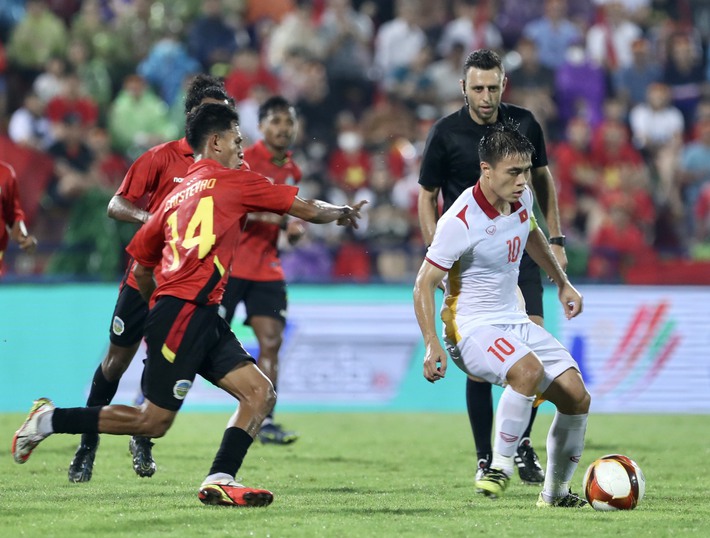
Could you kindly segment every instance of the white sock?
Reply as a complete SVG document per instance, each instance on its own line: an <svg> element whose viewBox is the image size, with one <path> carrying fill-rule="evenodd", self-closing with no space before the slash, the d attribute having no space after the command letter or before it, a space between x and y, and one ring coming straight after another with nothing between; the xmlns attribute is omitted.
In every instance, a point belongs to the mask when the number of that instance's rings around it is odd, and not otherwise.
<svg viewBox="0 0 710 538"><path fill-rule="evenodd" d="M203 484L210 483L218 481L234 481L234 477L225 473L215 473L208 476L204 479Z"/></svg>
<svg viewBox="0 0 710 538"><path fill-rule="evenodd" d="M580 460L583 450L588 414L576 415L566 415L556 411L555 417L548 433L547 442L547 464L543 492L543 496L548 502L558 497L566 495L569 490L569 485Z"/></svg>
<svg viewBox="0 0 710 538"><path fill-rule="evenodd" d="M45 438L54 433L52 424L52 420L54 409L52 409L41 414L38 418L37 426L38 432L41 435Z"/></svg>
<svg viewBox="0 0 710 538"><path fill-rule="evenodd" d="M504 390L498 404L495 422L495 435L491 468L500 469L509 476L513 475L514 458L520 440L529 422L532 408L535 398L534 396L528 397L517 392L508 385Z"/></svg>

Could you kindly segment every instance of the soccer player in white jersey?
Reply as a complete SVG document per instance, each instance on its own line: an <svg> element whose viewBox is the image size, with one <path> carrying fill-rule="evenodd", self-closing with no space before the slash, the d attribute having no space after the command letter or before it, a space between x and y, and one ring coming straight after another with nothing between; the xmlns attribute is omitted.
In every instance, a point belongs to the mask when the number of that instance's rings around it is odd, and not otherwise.
<svg viewBox="0 0 710 538"><path fill-rule="evenodd" d="M543 328L531 322L518 301L517 280L523 248L559 288L559 298L568 320L582 311L582 297L570 283L533 217L533 196L528 185L534 148L512 124L495 124L481 140L478 148L481 164L481 176L476 185L465 190L438 222L433 240L418 274L414 290L415 313L426 344L423 376L432 383L445 377L448 358L436 333L434 289L446 278L445 300L441 311L446 347L456 365L469 375L505 387L497 408L492 462L490 467L476 483L476 489L495 499L503 494L513 473L516 448L529 420L536 394L553 403L557 410L547 438L547 466L543 489L537 501L539 507L581 507L587 502L571 492L569 485L582 453L590 400L577 364L566 349Z"/></svg>

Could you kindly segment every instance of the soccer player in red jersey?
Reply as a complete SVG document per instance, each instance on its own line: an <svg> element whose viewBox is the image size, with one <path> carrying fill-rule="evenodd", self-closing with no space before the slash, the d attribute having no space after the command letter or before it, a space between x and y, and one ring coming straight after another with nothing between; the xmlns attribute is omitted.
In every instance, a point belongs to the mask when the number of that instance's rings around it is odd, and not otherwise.
<svg viewBox="0 0 710 538"><path fill-rule="evenodd" d="M222 302L225 318L230 325L237 305L243 301L246 309L246 324L251 326L259 344L258 366L276 388L278 375L278 355L281 345L286 321L287 301L285 276L281 265L277 246L281 230L285 230L290 243L294 243L305 233L301 223L273 213L250 213L235 253L235 258L241 261L232 268ZM259 127L265 138L244 150L244 158L251 170L263 174L278 184L298 184L301 178L301 171L293 160L289 148L296 136L297 118L293 106L283 97L275 96L266 100L258 109ZM262 443L288 444L297 440L298 436L296 432L285 430L273 422L273 411L265 419L258 434Z"/></svg>
<svg viewBox="0 0 710 538"><path fill-rule="evenodd" d="M17 242L22 250L31 253L36 249L37 243L36 238L28 233L24 220L25 216L20 204L16 175L14 169L7 163L0 161L0 277L3 273L3 258L10 236Z"/></svg>
<svg viewBox="0 0 710 538"><path fill-rule="evenodd" d="M186 140L182 138L151 148L134 162L108 206L108 215L117 220L144 224L166 196L179 184L194 161L193 152ZM105 357L95 372L86 406L108 405L115 395L121 378L138 350L142 337L148 306L140 294L132 270L132 259L121 285L110 328L110 343ZM191 82L186 95L185 106L186 114L202 103L229 103L230 99L219 80L205 75L198 75ZM95 434L84 434L68 470L69 482L85 482L91 479L99 437ZM131 439L129 445L133 458L133 468L140 477L151 477L157 469L152 456L152 443L149 439L139 436Z"/></svg>
<svg viewBox="0 0 710 538"><path fill-rule="evenodd" d="M254 360L244 349L218 311L245 216L248 212L261 211L292 215L310 222L356 226L364 200L352 206L335 206L319 200L304 200L297 197L297 187L275 184L263 175L240 169L243 156L237 114L233 107L205 103L187 117L187 140L195 151L195 163L188 171L183 184L170 194L144 226L136 234L127 249L137 262L134 271L141 294L152 305L144 328L148 352L143 378L144 406L115 405L75 408L57 408L46 398L36 399L27 419L13 437L12 452L16 462L25 463L38 443L53 433L95 432L160 437L169 429L198 373L239 400L238 409L229 421L210 471L200 487L198 497L203 503L237 506L263 506L272 502L274 496L267 490L249 488L235 482L234 478L264 418L275 403L276 395L271 382L256 366ZM154 278L156 267L162 275L159 283Z"/></svg>

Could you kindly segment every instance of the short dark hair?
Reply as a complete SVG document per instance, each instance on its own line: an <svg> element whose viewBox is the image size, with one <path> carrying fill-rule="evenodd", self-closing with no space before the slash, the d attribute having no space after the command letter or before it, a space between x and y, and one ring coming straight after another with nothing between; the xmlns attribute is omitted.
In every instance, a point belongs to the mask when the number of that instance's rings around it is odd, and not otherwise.
<svg viewBox="0 0 710 538"><path fill-rule="evenodd" d="M489 126L485 135L481 138L478 148L479 160L494 166L501 160L507 157L520 155L533 157L535 150L534 145L518 129L519 125L511 121L495 123Z"/></svg>
<svg viewBox="0 0 710 538"><path fill-rule="evenodd" d="M288 111L294 108L292 104L285 98L279 95L270 97L259 106L258 113L258 121L260 122L266 118L270 113L276 110L283 110Z"/></svg>
<svg viewBox="0 0 710 538"><path fill-rule="evenodd" d="M197 74L190 82L186 92L185 103L185 115L189 114L193 109L200 105L203 99L208 98L224 101L233 102L225 90L224 85L221 79L205 74Z"/></svg>
<svg viewBox="0 0 710 538"><path fill-rule="evenodd" d="M187 115L186 128L186 137L188 143L195 153L200 151L210 135L227 131L233 128L233 124L239 122L239 116L236 110L232 107L226 105L207 103L198 106L194 111Z"/></svg>
<svg viewBox="0 0 710 538"><path fill-rule="evenodd" d="M504 74L504 68L500 56L495 52L489 49L479 49L470 53L467 57L464 63L463 71L464 79L470 67L486 71L498 68Z"/></svg>

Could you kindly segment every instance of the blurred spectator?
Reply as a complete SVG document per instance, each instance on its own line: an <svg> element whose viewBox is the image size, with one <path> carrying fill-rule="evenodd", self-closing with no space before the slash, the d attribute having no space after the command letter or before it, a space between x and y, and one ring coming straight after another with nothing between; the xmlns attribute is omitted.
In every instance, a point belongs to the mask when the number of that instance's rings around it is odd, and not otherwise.
<svg viewBox="0 0 710 538"><path fill-rule="evenodd" d="M189 55L184 44L179 41L175 35L168 34L153 44L146 58L138 64L137 73L145 78L169 106L173 104L179 93L183 82L185 78L201 72L201 67L198 61Z"/></svg>
<svg viewBox="0 0 710 538"><path fill-rule="evenodd" d="M390 72L398 66L406 65L412 61L418 52L427 43L427 38L420 25L421 15L421 0L397 0L397 17L382 24L377 31L374 46L375 55L374 61L380 75Z"/></svg>
<svg viewBox="0 0 710 538"><path fill-rule="evenodd" d="M585 118L593 127L600 123L602 116L602 108L606 90L605 75L603 69L587 59L584 48L578 46L573 46L567 49L564 62L556 72L555 91L562 129L570 119L576 116Z"/></svg>
<svg viewBox="0 0 710 538"><path fill-rule="evenodd" d="M294 9L295 0L271 0L267 1L259 0L245 0L246 7L245 12L245 18L247 23L252 26L267 21L272 21L276 23L280 23L284 17Z"/></svg>
<svg viewBox="0 0 710 538"><path fill-rule="evenodd" d="M136 74L126 77L123 88L116 97L112 104L108 117L108 127L115 148L122 153L133 159L155 145L177 137L178 132L174 125L170 123L170 119L166 103L156 95L148 86L143 78Z"/></svg>
<svg viewBox="0 0 710 538"><path fill-rule="evenodd" d="M536 118L540 123L546 135L550 134L550 124L557 118L557 108L554 101L555 83L555 72L541 63L539 59L537 46L533 40L523 37L518 42L515 50L519 59L519 66L515 69L508 70L506 74L508 79L507 91L509 96L507 100L520 106L531 110ZM558 135L551 138L559 138Z"/></svg>
<svg viewBox="0 0 710 538"><path fill-rule="evenodd" d="M696 107L702 96L707 85L705 77L705 70L700 52L693 45L688 35L679 33L670 37L668 56L663 73L662 81L671 88L672 103L682 112L688 132L693 121Z"/></svg>
<svg viewBox="0 0 710 538"><path fill-rule="evenodd" d="M46 114L47 118L54 124L61 122L64 118L71 114L79 118L85 127L93 126L97 123L99 115L99 111L97 103L84 91L81 80L77 72L71 71L67 71L62 78L61 90L59 94L53 98L47 103Z"/></svg>
<svg viewBox="0 0 710 538"><path fill-rule="evenodd" d="M684 126L683 114L671 104L671 97L669 88L665 84L655 83L648 86L646 101L634 107L630 112L630 122L634 144L639 148L658 178L658 186L656 190L657 200L661 205L669 205L674 214L680 217L683 212L679 186L675 180L675 172L677 168L679 153L682 145Z"/></svg>
<svg viewBox="0 0 710 538"><path fill-rule="evenodd" d="M616 95L630 107L645 101L647 88L650 84L660 81L662 74L661 64L652 56L649 40L640 37L632 43L632 61L631 65L619 69L613 76L613 84Z"/></svg>
<svg viewBox="0 0 710 538"><path fill-rule="evenodd" d="M273 75L262 65L259 53L256 49L248 48L242 48L235 52L231 60L231 68L225 80L225 88L228 94L238 103L248 97L251 91L254 86L262 86L268 88L270 92L274 93L278 91L278 79Z"/></svg>
<svg viewBox="0 0 710 538"><path fill-rule="evenodd" d="M427 69L429 78L433 81L435 90L436 104L441 105L447 102L455 101L459 104L462 97L462 91L460 83L462 76L462 66L464 62L466 50L463 43L459 42L454 42L450 48L450 52L443 58L432 63Z"/></svg>
<svg viewBox="0 0 710 538"><path fill-rule="evenodd" d="M643 233L634 220L627 201L621 194L611 205L600 227L590 238L590 244L591 250L588 275L592 278L608 281L619 281L625 270L632 265L641 261L647 261L653 257L652 252L646 241Z"/></svg>
<svg viewBox="0 0 710 538"><path fill-rule="evenodd" d="M9 59L22 69L28 71L32 76L41 71L52 57L61 55L65 52L66 37L66 30L62 21L48 9L45 0L27 0L25 17L14 27L8 44L7 51Z"/></svg>
<svg viewBox="0 0 710 538"><path fill-rule="evenodd" d="M268 38L266 46L266 52L268 63L268 68L276 74L281 70L289 51L299 49L314 57L322 59L325 54L322 41L318 33L318 27L314 20L313 6L314 0L299 0L295 9L286 15L272 30Z"/></svg>
<svg viewBox="0 0 710 538"><path fill-rule="evenodd" d="M201 15L191 25L188 35L188 49L191 55L199 61L205 71L209 72L214 64L229 64L233 54L239 47L249 45L243 41L238 43L237 38L237 32L225 22L225 15L222 0L202 0ZM242 34L239 39L244 39Z"/></svg>
<svg viewBox="0 0 710 538"><path fill-rule="evenodd" d="M99 114L102 121L106 109L109 104L113 94L111 77L104 61L98 58L90 57L86 44L82 41L77 39L73 39L68 43L67 57L69 64L69 69L75 71L79 77L84 91L93 98L99 107Z"/></svg>
<svg viewBox="0 0 710 538"><path fill-rule="evenodd" d="M329 159L328 170L329 177L333 185L349 195L353 194L358 190L368 185L371 168L371 161L370 156L364 148L364 142L362 134L355 118L348 112L341 112L337 119L337 146L332 153Z"/></svg>
<svg viewBox="0 0 710 538"><path fill-rule="evenodd" d="M63 56L54 56L48 60L43 72L41 72L33 82L32 88L35 94L46 104L53 98L61 93L65 73L67 68L65 60Z"/></svg>
<svg viewBox="0 0 710 538"><path fill-rule="evenodd" d="M14 142L20 145L42 151L46 151L53 142L53 134L51 124L44 114L45 106L41 100L34 92L31 91L25 94L23 105L14 112L11 116L8 128L8 135Z"/></svg>
<svg viewBox="0 0 710 538"><path fill-rule="evenodd" d="M447 56L455 42L463 43L466 49L470 51L485 48L500 51L503 44L502 36L497 28L491 21L491 9L486 1L478 0L458 0L455 5L456 18L448 23L444 28L442 37L438 45L438 51L441 56Z"/></svg>
<svg viewBox="0 0 710 538"><path fill-rule="evenodd" d="M569 47L582 41L582 34L577 26L567 18L567 0L544 0L544 16L530 22L523 27L523 36L533 41L537 47L540 63L547 68L554 70L561 66L564 61L564 56L559 51L566 51Z"/></svg>
<svg viewBox="0 0 710 538"><path fill-rule="evenodd" d="M682 150L679 173L679 180L682 186L686 211L685 218L685 228L689 235L698 235L694 219L697 215L697 207L703 190L710 185L710 119L705 119L698 122L698 138L685 146ZM704 213L698 222L698 226L707 219ZM692 209L696 209L695 214Z"/></svg>
<svg viewBox="0 0 710 538"><path fill-rule="evenodd" d="M7 58L4 46L0 39L0 115L4 114L6 110L7 92L7 79L6 75L7 69Z"/></svg>
<svg viewBox="0 0 710 538"><path fill-rule="evenodd" d="M433 105L436 101L436 87L428 69L433 59L434 55L432 48L427 45L421 49L410 64L398 67L384 77L383 85L385 90L391 93L399 100L413 110L422 105Z"/></svg>
<svg viewBox="0 0 710 538"><path fill-rule="evenodd" d="M239 114L239 121L240 131L245 139L244 146L251 145L255 142L262 139L263 136L259 128L259 124L258 111L261 104L275 94L272 90L260 84L256 84L251 86L249 94L235 105Z"/></svg>
<svg viewBox="0 0 710 538"><path fill-rule="evenodd" d="M0 0L0 42L3 43L7 42L11 29L20 21L25 17L25 6L26 0Z"/></svg>
<svg viewBox="0 0 710 538"><path fill-rule="evenodd" d="M73 17L79 9L81 5L81 0L45 0L49 9L62 20L65 25L69 25Z"/></svg>
<svg viewBox="0 0 710 538"><path fill-rule="evenodd" d="M299 112L301 126L304 130L304 138L307 152L312 159L324 160L335 141L336 135L333 119L341 108L340 97L329 91L325 68L321 61L311 58L304 58L300 68L301 78L298 98L296 102L296 108Z"/></svg>
<svg viewBox="0 0 710 538"><path fill-rule="evenodd" d="M54 158L54 179L48 189L49 200L43 204L50 203L48 207L69 208L74 200L78 198L95 185L96 178L91 174L95 158L94 154L86 143L88 128L84 127L81 117L74 113L69 113L60 119L57 141L49 148L48 153Z"/></svg>
<svg viewBox="0 0 710 538"><path fill-rule="evenodd" d="M574 118L568 123L565 140L554 147L551 153L551 161L554 165L554 171L553 175L558 183L557 191L560 216L562 228L568 237L586 238L587 221L596 207L598 194L603 188L599 171L592 162L591 141L591 130L587 120L580 118Z"/></svg>
<svg viewBox="0 0 710 538"><path fill-rule="evenodd" d="M365 108L371 101L373 89L370 73L372 62L370 47L374 33L373 24L369 17L354 10L351 0L327 0L327 7L322 16L318 34L322 40L325 52L324 61L331 91L343 97L346 108L359 109Z"/></svg>
<svg viewBox="0 0 710 538"><path fill-rule="evenodd" d="M710 184L705 184L694 207L694 216L696 224L693 236L692 254L695 259L701 259L706 260L710 259Z"/></svg>
<svg viewBox="0 0 710 538"><path fill-rule="evenodd" d="M88 132L87 143L94 156L94 164L92 173L96 175L96 185L111 192L115 192L120 185L129 169L129 163L126 157L113 151L109 134L107 130L101 127L94 127Z"/></svg>
<svg viewBox="0 0 710 538"><path fill-rule="evenodd" d="M587 32L586 41L589 57L595 64L603 67L612 74L619 69L630 66L633 58L632 52L632 43L642 36L641 28L630 20L621 1L617 0L605 0L600 8L601 20L592 26Z"/></svg>

